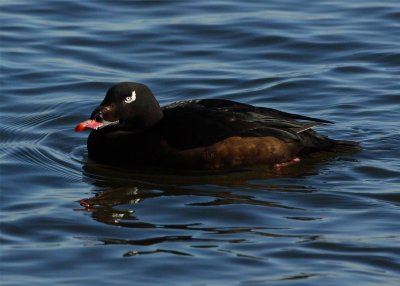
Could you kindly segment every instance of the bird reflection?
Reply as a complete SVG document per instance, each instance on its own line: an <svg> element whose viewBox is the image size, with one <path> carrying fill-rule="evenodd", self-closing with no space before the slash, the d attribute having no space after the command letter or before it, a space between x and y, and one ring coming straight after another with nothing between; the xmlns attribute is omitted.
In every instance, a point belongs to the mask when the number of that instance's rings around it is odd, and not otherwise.
<svg viewBox="0 0 400 286"><path fill-rule="evenodd" d="M136 249L125 252L123 256L147 255L161 252L176 255L192 255L192 253L171 247L171 243L190 244L191 248L218 248L222 245L250 243L256 237L260 240L275 238L295 239L300 242L312 241L320 238L314 234L303 234L289 231L299 223L317 223L322 217L314 217L307 212L307 204L302 204L296 197L304 199L304 195L319 191L311 187L292 183L296 181L302 182L301 178L318 174L319 165L325 161L319 157L303 160L302 165L294 165L280 171L258 168L246 170L212 173L196 173L176 174L172 171L149 170L137 171L105 167L88 161L84 166L83 177L93 188L91 197L80 200L81 210L86 211L95 221L109 225L119 226L119 230L133 230L136 234L131 238L124 235L105 238L101 234L97 240L108 245L118 244L135 246ZM257 255L229 250L223 250L241 257L257 257ZM246 217L257 218L253 221L246 221ZM332 155L328 155L325 159L330 160ZM253 214L258 211L261 216ZM157 245L155 249L147 248ZM289 177L291 183L286 183Z"/></svg>
<svg viewBox="0 0 400 286"><path fill-rule="evenodd" d="M338 155L330 153L321 153L304 159L301 164L291 166L283 170L266 169L265 167L255 167L251 169L209 173L205 172L188 172L176 174L174 170L144 170L138 171L106 167L94 163L88 160L84 166L83 176L86 181L95 187L94 196L80 200L80 204L86 212L91 212L94 219L103 223L135 226L139 224L143 227L156 227L151 224L138 221L135 215L135 206L146 200L163 197L174 196L200 197L206 199L199 202L189 202L185 205L209 207L211 206L248 205L261 206L286 209L301 210L301 207L285 203L260 199L242 192L238 192L234 190L256 190L278 192L298 192L302 193L313 192L312 188L306 186L296 185L271 184L270 180L285 180L289 178L301 178L318 174L318 165ZM210 190L209 186L221 186L221 190Z"/></svg>
<svg viewBox="0 0 400 286"><path fill-rule="evenodd" d="M266 233L257 228L248 228L244 227L230 228L212 228L201 226L201 223L197 224L155 224L141 220L136 215L136 210L138 206L148 200L170 197L172 202L174 197L183 197L189 200L181 207L214 207L242 205L249 205L271 208L302 210L302 208L285 204L279 202L260 199L246 193L246 191L251 186L236 178L230 187L224 186L222 190L218 190L218 185L196 185L182 186L170 184L161 185L156 183L149 183L139 180L135 182L135 186L123 187L112 187L104 188L105 179L96 181L98 184L93 196L80 200L80 205L97 221L108 224L134 228L158 228L169 229L192 230L223 234L228 234L250 232L254 234L267 235L273 236L274 234ZM314 191L308 187L300 186L287 186L286 191L304 193ZM253 190L261 190L265 191L266 185L252 185ZM283 187L269 186L270 190L281 192ZM236 192L243 189L245 193ZM113 174L109 178L116 179ZM196 198L194 203L190 198ZM195 202L200 199L202 202ZM127 240L125 243L130 244Z"/></svg>

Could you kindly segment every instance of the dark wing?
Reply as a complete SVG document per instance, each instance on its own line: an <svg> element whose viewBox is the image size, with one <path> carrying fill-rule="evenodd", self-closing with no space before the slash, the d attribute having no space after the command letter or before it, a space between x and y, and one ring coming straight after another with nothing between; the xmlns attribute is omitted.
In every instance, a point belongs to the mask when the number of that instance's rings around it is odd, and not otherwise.
<svg viewBox="0 0 400 286"><path fill-rule="evenodd" d="M229 137L236 136L258 137L265 136L273 136L281 139L285 141L301 141L303 136L299 135L312 132L310 128L323 123L332 123L332 122L315 118L288 113L269 108L257 107L228 100L212 99L205 99L201 100L183 101L162 107L165 116L163 120L163 136L172 147L183 149L210 145Z"/></svg>

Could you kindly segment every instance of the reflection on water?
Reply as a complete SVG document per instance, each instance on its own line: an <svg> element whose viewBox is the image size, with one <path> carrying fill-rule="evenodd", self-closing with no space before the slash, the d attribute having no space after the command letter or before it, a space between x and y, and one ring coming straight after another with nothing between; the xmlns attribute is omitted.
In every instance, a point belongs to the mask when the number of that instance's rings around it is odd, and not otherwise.
<svg viewBox="0 0 400 286"><path fill-rule="evenodd" d="M241 280L245 284L262 284L275 281L306 281L312 279L320 282L330 271L330 264L347 266L358 263L367 270L375 268L396 270L399 266L395 258L399 253L395 236L387 235L383 232L377 237L364 237L365 230L371 228L371 216L375 198L346 193L334 186L334 179L327 186L324 180L332 175L325 167L331 163L342 164L348 168L359 163L352 152L347 154L329 153L314 154L303 159L301 163L279 171L261 166L239 171L210 173L198 172L188 172L176 175L174 170L155 170L135 171L111 168L97 165L89 160L84 167L83 176L93 187L91 197L80 200L81 209L95 221L118 228L112 232L80 239L96 242L104 246L122 246L119 256L125 258L156 257L167 263L172 259L216 257L235 261L234 265L258 264L276 269L283 263L295 269L291 275L281 272ZM372 241L385 241L386 248L364 248ZM346 180L346 170L342 173L337 170L336 177L341 176L341 180ZM389 198L383 194L378 199L387 199L392 203L400 198ZM375 274L378 278L389 277L395 278L392 274ZM311 178L314 182L309 185L301 184ZM359 224L347 224L357 218ZM347 244L349 238L358 244ZM188 261L190 267L197 267L193 263ZM318 263L322 258L327 265ZM319 271L312 270L318 266Z"/></svg>
<svg viewBox="0 0 400 286"><path fill-rule="evenodd" d="M159 175L155 172L136 172L112 169L91 165L90 161L85 167L85 178L89 178L94 188L92 197L81 200L82 209L95 221L122 229L125 231L84 238L107 246L123 246L123 250L118 254L122 257L147 257L163 255L163 257L190 257L199 259L205 255L237 259L243 263L261 263L275 268L282 261L292 260L291 267L300 268L291 275L283 274L242 280L246 284L261 284L273 281L295 281L322 278L330 272L329 264L360 264L367 269L375 267L395 270L399 266L395 258L399 249L395 246L397 238L383 234L378 238L364 237L365 228L372 227L368 221L371 214L363 210L372 206L373 202L356 194L352 195L338 191L333 193L321 182L320 187L292 184L271 184L271 178L284 181L324 175L315 173L327 162L321 159L339 160L336 162L357 163L346 155L330 154L321 154L300 166L292 166L285 170L285 175L263 168L226 173L212 174L197 173L190 176L168 175ZM387 248L364 248L372 240L379 239L385 241ZM319 265L319 272L311 271L322 257L328 263L324 265ZM347 224L348 220L356 218L364 222L357 225ZM115 181L121 186L106 187L105 182ZM351 237L358 242L354 245L346 242ZM206 180L208 185L200 184Z"/></svg>
<svg viewBox="0 0 400 286"><path fill-rule="evenodd" d="M116 238L100 239L104 244L120 244L148 246L174 242L179 242L187 244L197 244L191 246L199 248L218 247L227 243L249 243L249 240L238 238L228 238L237 235L255 235L271 237L281 237L300 238L304 240L311 240L316 238L305 235L286 235L279 232L284 232L284 228L274 227L223 226L209 227L200 222L194 222L189 224L169 222L157 224L141 219L139 204L144 204L148 200L163 200L169 197L173 200L181 196L185 202L184 206L189 208L208 207L218 207L226 205L249 206L255 205L265 208L277 208L303 210L299 208L282 205L277 202L258 200L250 195L243 195L227 190L199 190L194 187L167 187L162 190L158 190L134 187L121 187L101 192L96 192L94 196L80 201L85 211L89 212L93 219L107 224L138 229L145 229L174 230L178 230L188 235L173 235L159 236L141 239L120 239ZM179 255L195 255L178 251L163 249L158 249L153 251L130 251L123 256L129 256L162 252ZM320 218L304 217L287 217L296 220L314 220ZM163 207L159 207L153 211L158 212Z"/></svg>
<svg viewBox="0 0 400 286"><path fill-rule="evenodd" d="M270 215L274 213L279 216L285 214L284 220L304 222L323 220L320 215L314 216L296 200L287 200L283 194L302 196L319 191L312 187L299 185L266 185L271 178L299 178L316 175L317 166L327 160L343 160L350 154L319 153L306 158L297 166L291 166L281 170L260 166L240 171L210 172L186 171L183 175L175 174L178 170L159 170L133 171L99 166L89 160L84 167L84 177L94 186L93 197L80 199L81 211L86 211L95 220L106 224L139 230L148 230L144 239L98 238L105 244L121 244L145 246L179 242L198 248L217 248L226 243L245 244L251 243L251 237L256 236L297 239L303 242L317 239L318 235L296 234L290 233L290 228L278 226L275 222L270 228L256 220L255 224L245 225L237 224L256 209ZM156 250L146 251L132 250L122 255L131 256L163 252L179 255L196 255L189 252L183 252L170 249L157 248ZM149 229L154 229L157 235L148 237ZM189 217L200 220L186 223ZM216 209L219 214L218 220L214 217ZM170 235L174 231L178 231L180 235ZM241 256L252 256L242 253ZM165 231L167 235L159 235ZM201 183L207 181L207 186ZM176 208L172 207L176 203Z"/></svg>

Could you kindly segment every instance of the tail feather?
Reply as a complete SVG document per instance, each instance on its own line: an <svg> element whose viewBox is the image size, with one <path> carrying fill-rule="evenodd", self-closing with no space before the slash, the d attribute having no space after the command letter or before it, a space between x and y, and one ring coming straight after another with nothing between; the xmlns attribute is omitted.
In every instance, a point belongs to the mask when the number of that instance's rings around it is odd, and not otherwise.
<svg viewBox="0 0 400 286"><path fill-rule="evenodd" d="M335 140L323 135L316 133L312 128L298 134L300 139L303 146L301 153L305 154L320 151L327 151L340 152L353 151L361 148L359 143L354 141L342 140Z"/></svg>
<svg viewBox="0 0 400 286"><path fill-rule="evenodd" d="M359 148L361 147L359 142L352 141L346 140L334 140L335 144L335 146L351 147L355 148Z"/></svg>
<svg viewBox="0 0 400 286"><path fill-rule="evenodd" d="M344 140L334 140L334 146L331 151L338 152L355 151L361 149L361 145L359 142Z"/></svg>

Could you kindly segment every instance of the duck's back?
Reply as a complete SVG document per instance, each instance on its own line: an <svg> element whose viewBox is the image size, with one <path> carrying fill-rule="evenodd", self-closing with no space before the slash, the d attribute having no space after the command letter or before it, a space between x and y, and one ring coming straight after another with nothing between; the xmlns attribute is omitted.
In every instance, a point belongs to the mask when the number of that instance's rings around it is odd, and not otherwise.
<svg viewBox="0 0 400 286"><path fill-rule="evenodd" d="M296 142L303 148L310 148L323 149L333 144L333 140L315 133L309 128L324 123L333 123L328 121L279 111L271 108L257 107L228 100L212 99L204 99L200 100L181 101L163 107L164 117L162 124L163 136L171 147L182 149L187 149L212 145L230 137L266 137L271 136L287 142Z"/></svg>

